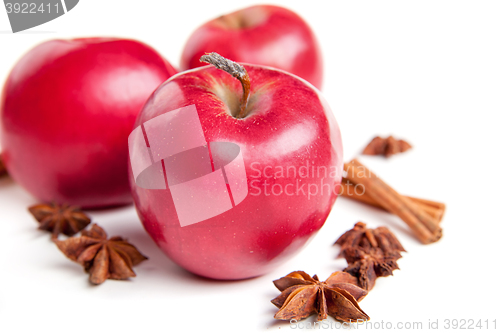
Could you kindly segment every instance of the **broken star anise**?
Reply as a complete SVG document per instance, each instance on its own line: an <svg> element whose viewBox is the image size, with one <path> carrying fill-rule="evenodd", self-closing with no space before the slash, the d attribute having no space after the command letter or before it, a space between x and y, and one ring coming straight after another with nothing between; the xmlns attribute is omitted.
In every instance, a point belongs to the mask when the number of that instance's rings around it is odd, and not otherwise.
<svg viewBox="0 0 500 333"><path fill-rule="evenodd" d="M364 249L379 248L386 253L389 253L398 257L401 257L400 252L406 252L405 250L394 234L387 228L382 226L375 229L367 228L365 223L361 222L357 222L352 229L346 232L338 238L334 245L341 245L341 251L339 256L344 256L346 249L351 248L360 247Z"/></svg>
<svg viewBox="0 0 500 333"><path fill-rule="evenodd" d="M391 136L384 138L377 136L366 146L362 153L365 155L384 155L385 157L389 157L396 154L404 152L412 148L412 146L407 142L403 140L398 140Z"/></svg>
<svg viewBox="0 0 500 333"><path fill-rule="evenodd" d="M329 315L340 321L346 321L369 320L369 316L359 307L358 302L367 295L367 291L360 288L356 285L356 278L344 272L334 272L325 282L320 282L316 274L311 278L308 274L302 271L295 271L273 282L282 293L270 302L280 308L274 318L284 320L300 320L318 312L318 320L324 320Z"/></svg>
<svg viewBox="0 0 500 333"><path fill-rule="evenodd" d="M357 284L362 288L368 291L374 287L377 277L383 277L393 275L392 271L399 268L396 261L400 258L399 252L388 253L379 248L367 248L355 247L353 248L347 248L344 253L345 258L349 266L343 270L356 278L357 278Z"/></svg>
<svg viewBox="0 0 500 333"><path fill-rule="evenodd" d="M116 236L108 239L105 231L96 224L93 224L89 230L82 231L80 237L72 237L65 240L54 240L59 249L70 259L82 265L90 275L89 279L92 284L101 284L107 279L112 279L121 280L137 276L131 267L147 259L147 258L138 251L137 248L121 237Z"/></svg>
<svg viewBox="0 0 500 333"><path fill-rule="evenodd" d="M70 236L72 236L82 230L91 222L90 218L76 207L63 204L61 205L55 203L51 204L38 204L28 208L29 212L33 215L38 222L40 222L39 229L52 232L52 237L57 238L60 233Z"/></svg>

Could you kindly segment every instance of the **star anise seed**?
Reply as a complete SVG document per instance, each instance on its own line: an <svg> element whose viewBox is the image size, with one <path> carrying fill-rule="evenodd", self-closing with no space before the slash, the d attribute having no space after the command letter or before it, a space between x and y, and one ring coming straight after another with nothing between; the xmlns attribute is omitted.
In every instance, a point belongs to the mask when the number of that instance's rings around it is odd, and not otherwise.
<svg viewBox="0 0 500 333"><path fill-rule="evenodd" d="M389 253L398 257L401 257L400 252L406 252L405 250L394 234L387 228L382 226L375 229L367 228L365 223L361 222L357 222L352 229L346 232L338 238L334 245L340 245L341 249L339 256L344 256L345 249L359 247L364 249L377 248L382 249L385 253Z"/></svg>
<svg viewBox="0 0 500 333"><path fill-rule="evenodd" d="M393 275L392 271L399 268L396 261L400 256L397 252L387 253L379 248L367 248L355 247L353 248L346 248L344 255L346 260L349 265L344 271L357 278L357 284L362 288L369 291L374 287L376 278Z"/></svg>
<svg viewBox="0 0 500 333"><path fill-rule="evenodd" d="M346 321L369 320L369 316L359 307L358 302L367 295L367 291L360 288L356 285L356 278L344 272L334 272L325 282L320 282L317 276L310 277L308 274L302 271L295 271L273 282L282 293L270 302L280 308L274 318L284 320L300 320L318 312L318 320L324 320L329 315L340 321Z"/></svg>
<svg viewBox="0 0 500 333"><path fill-rule="evenodd" d="M108 239L105 231L96 224L93 224L89 230L82 231L80 237L72 237L65 240L54 240L59 249L70 259L82 265L90 275L89 279L92 284L101 284L107 279L123 280L136 275L132 267L147 259L147 258L138 251L137 248L121 237L116 236Z"/></svg>
<svg viewBox="0 0 500 333"><path fill-rule="evenodd" d="M363 155L384 155L385 157L389 157L396 154L404 152L412 148L412 146L407 142L403 140L398 140L391 136L384 138L377 136L367 145L363 151Z"/></svg>
<svg viewBox="0 0 500 333"><path fill-rule="evenodd" d="M60 205L56 203L49 204L38 204L28 208L29 211L40 224L39 229L52 232L52 238L57 238L60 233L70 236L72 236L85 228L92 220L84 213L76 207L67 205Z"/></svg>

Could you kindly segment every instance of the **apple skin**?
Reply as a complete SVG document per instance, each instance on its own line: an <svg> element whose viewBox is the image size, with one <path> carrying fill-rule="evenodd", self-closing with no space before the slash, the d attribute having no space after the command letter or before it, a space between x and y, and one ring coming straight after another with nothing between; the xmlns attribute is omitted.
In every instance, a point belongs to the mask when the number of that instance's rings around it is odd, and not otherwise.
<svg viewBox="0 0 500 333"><path fill-rule="evenodd" d="M341 182L342 162L342 143L339 129L331 111L318 90L304 80L283 71L272 68L245 64L251 81L251 89L247 116L239 120L231 115L238 106L242 90L240 82L226 73L211 66L202 67L177 74L160 86L150 98L139 115L135 127L164 113L194 104L207 142L222 141L235 143L240 146L244 161L249 191L248 195L241 203L222 214L192 225L180 227L170 190L149 190L136 186L129 162L129 174L133 196L138 215L146 230L159 247L175 262L189 271L208 278L230 280L249 278L267 273L294 255L324 224L337 197L335 187ZM331 177L321 180L331 186L331 192L327 189L319 195L307 197L305 193L297 191L296 182L306 187L310 184L320 185L320 177L294 177L293 172L280 177L279 166L298 169L308 165L322 166L339 171ZM298 192L298 195L273 195L271 186L275 185L284 188L290 183L287 193ZM280 193L277 186L274 193Z"/></svg>
<svg viewBox="0 0 500 333"><path fill-rule="evenodd" d="M88 208L98 208L132 203L127 172L127 162L128 156L127 139L138 113L151 93L163 82L176 73L175 69L152 48L138 41L110 38L85 38L72 40L53 40L38 45L21 58L10 73L5 84L0 105L1 113L1 139L6 168L13 179L38 199L46 202L53 201Z"/></svg>
<svg viewBox="0 0 500 333"><path fill-rule="evenodd" d="M181 68L185 70L202 66L199 60L202 55L208 52L216 52L225 57L234 61L269 66L284 70L305 79L319 89L321 89L323 74L323 62L319 45L313 32L306 22L294 12L281 7L265 5L259 5L246 8L210 21L201 26L191 35L186 44L181 57Z"/></svg>

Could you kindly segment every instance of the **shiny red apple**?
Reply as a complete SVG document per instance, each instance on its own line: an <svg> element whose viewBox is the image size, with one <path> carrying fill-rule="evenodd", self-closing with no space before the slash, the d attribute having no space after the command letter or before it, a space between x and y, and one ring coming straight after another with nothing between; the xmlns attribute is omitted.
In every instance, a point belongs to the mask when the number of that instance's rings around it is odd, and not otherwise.
<svg viewBox="0 0 500 333"><path fill-rule="evenodd" d="M243 279L265 274L295 254L322 227L336 199L342 171L342 144L338 126L329 107L319 91L307 82L284 71L245 63L250 82L248 103L244 102L242 84L225 72L212 66L207 66L180 73L162 84L152 95L139 115L129 141L131 152L130 176L132 191L138 214L146 230L157 244L172 260L193 273L215 279ZM203 195L199 186L208 184L216 188L221 182L209 178L234 157L232 148L225 151L219 149L221 145L238 146L242 159L240 164L226 165L222 190ZM217 162L215 149L220 153L233 156L223 163ZM141 179L141 171L151 169L150 180ZM232 198L228 208L222 207L228 195ZM186 216L203 218L185 222ZM203 171L203 163L208 163L209 172ZM195 174L192 178L185 177L184 172ZM182 165L183 154L190 155ZM183 152L169 155L168 150ZM206 150L210 146L211 163ZM180 189L183 202L178 202ZM175 170L178 174L169 173L168 169Z"/></svg>
<svg viewBox="0 0 500 333"><path fill-rule="evenodd" d="M294 74L310 82L317 88L321 89L323 70L322 55L314 33L305 21L297 14L287 9L281 7L265 5L257 5L221 16L204 24L195 31L188 40L181 57L181 69L188 69L200 67L199 58L207 52L216 52L227 58L239 62L243 62L274 67Z"/></svg>
<svg viewBox="0 0 500 333"><path fill-rule="evenodd" d="M127 139L138 113L151 93L163 82L177 71L152 48L138 41L110 38L85 38L70 40L51 40L35 47L20 59L11 72L5 84L0 105L1 113L1 135L4 161L10 175L22 186L38 199L44 201L55 201L90 208L127 204L132 202L127 173Z"/></svg>

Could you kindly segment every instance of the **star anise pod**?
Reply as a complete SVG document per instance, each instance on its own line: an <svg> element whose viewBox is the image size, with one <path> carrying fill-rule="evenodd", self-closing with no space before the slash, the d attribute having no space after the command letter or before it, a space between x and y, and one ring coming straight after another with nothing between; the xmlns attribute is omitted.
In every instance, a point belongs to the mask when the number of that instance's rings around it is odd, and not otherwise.
<svg viewBox="0 0 500 333"><path fill-rule="evenodd" d="M365 249L376 248L380 248L386 253L393 254L399 258L401 257L400 252L406 252L405 250L394 234L387 228L382 226L375 229L367 228L365 223L361 222L357 222L352 229L341 235L334 245L341 245L341 251L339 256L343 256L346 249L351 248L360 247Z"/></svg>
<svg viewBox="0 0 500 333"><path fill-rule="evenodd" d="M399 268L396 261L400 256L398 252L388 253L379 248L367 248L355 247L353 248L346 248L344 255L346 260L349 265L344 271L357 278L357 284L362 288L369 291L374 287L376 278L393 275L392 271Z"/></svg>
<svg viewBox="0 0 500 333"><path fill-rule="evenodd" d="M7 173L7 171L3 162L2 154L0 154L0 177L6 175Z"/></svg>
<svg viewBox="0 0 500 333"><path fill-rule="evenodd" d="M56 203L49 204L38 204L28 208L29 212L33 215L38 222L40 222L39 229L52 232L52 238L57 238L60 233L70 236L72 236L85 228L92 220L84 213L76 207L67 205L60 205Z"/></svg>
<svg viewBox="0 0 500 333"><path fill-rule="evenodd" d="M359 307L358 302L367 295L367 291L360 288L356 285L357 281L353 276L343 272L334 272L325 282L320 282L316 274L311 278L308 274L302 271L295 271L273 282L282 293L270 302L280 308L274 317L283 320L300 320L318 312L318 320L324 320L329 315L340 321L346 321L369 320L369 316Z"/></svg>
<svg viewBox="0 0 500 333"><path fill-rule="evenodd" d="M147 259L147 258L138 251L137 248L121 237L116 236L108 239L105 231L96 224L93 224L90 229L82 231L80 237L72 237L65 240L54 240L59 249L70 259L82 265L86 271L90 274L89 279L92 284L101 284L107 279L121 280L136 276L132 267Z"/></svg>
<svg viewBox="0 0 500 333"><path fill-rule="evenodd" d="M405 152L413 147L407 142L403 140L398 140L391 136L384 138L377 136L367 145L363 151L363 155L383 155L387 157L400 153Z"/></svg>

